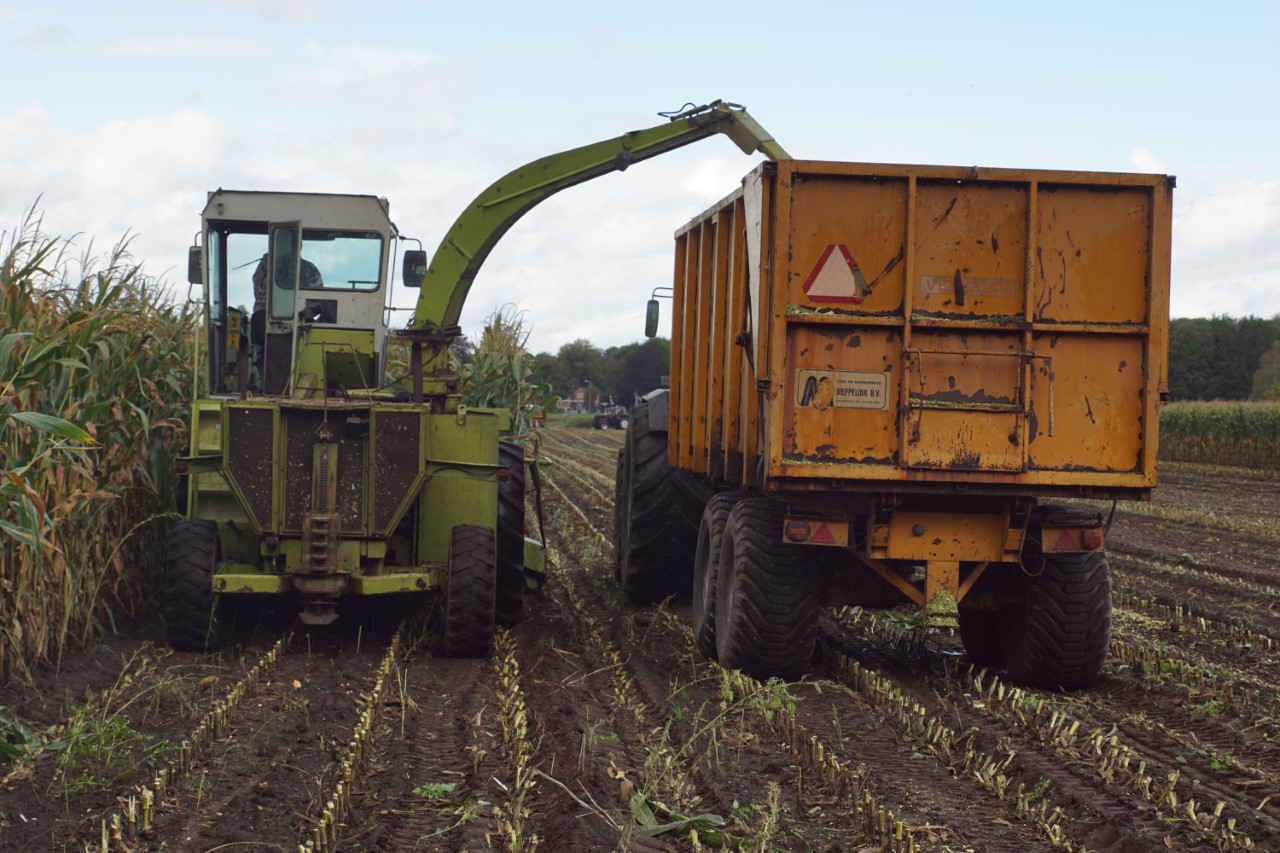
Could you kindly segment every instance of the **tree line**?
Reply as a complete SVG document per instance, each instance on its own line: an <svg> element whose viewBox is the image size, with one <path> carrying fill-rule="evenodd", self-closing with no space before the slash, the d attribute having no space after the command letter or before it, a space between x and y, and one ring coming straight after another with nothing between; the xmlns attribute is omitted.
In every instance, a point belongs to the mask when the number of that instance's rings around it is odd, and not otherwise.
<svg viewBox="0 0 1280 853"><path fill-rule="evenodd" d="M1179 318L1171 321L1169 348L1169 391L1172 400L1280 400L1280 315L1267 319L1250 316L1241 318L1218 316L1207 318Z"/></svg>

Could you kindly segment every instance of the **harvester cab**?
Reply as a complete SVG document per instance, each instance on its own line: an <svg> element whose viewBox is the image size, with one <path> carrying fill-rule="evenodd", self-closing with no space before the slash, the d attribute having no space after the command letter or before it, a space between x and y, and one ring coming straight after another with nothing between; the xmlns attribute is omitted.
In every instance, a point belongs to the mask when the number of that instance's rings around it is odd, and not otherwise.
<svg viewBox="0 0 1280 853"><path fill-rule="evenodd" d="M372 391L382 385L390 305L389 275L398 235L389 217L387 200L368 196L249 192L218 190L209 194L204 214L204 244L192 247L190 265L193 280L207 285L208 304L206 380L210 394L285 396L307 399Z"/></svg>
<svg viewBox="0 0 1280 853"><path fill-rule="evenodd" d="M216 190L208 194L199 241L189 255L189 280L204 290L205 324L198 345L185 518L171 532L166 571L166 614L170 643L179 649L212 650L225 641L233 602L270 597L295 599L303 623L329 624L350 597L440 591L443 650L452 655L488 655L496 625L522 618L526 582L543 568L543 547L524 533L525 464L522 446L508 439L510 412L464 406L449 351L469 288L494 245L523 214L558 191L712 135L727 134L745 153L786 154L740 106L719 102L669 114L661 125L536 160L506 175L480 194L449 229L429 265L421 248L402 253L404 284L421 289L408 329L389 331L391 277L399 237L384 199L368 196ZM389 345L401 346L404 367L387 377Z"/></svg>

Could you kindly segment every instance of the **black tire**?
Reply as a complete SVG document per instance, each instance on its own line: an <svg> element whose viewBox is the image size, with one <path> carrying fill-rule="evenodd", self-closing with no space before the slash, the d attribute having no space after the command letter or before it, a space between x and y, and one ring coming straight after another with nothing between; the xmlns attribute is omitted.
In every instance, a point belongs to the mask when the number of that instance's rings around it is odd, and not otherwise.
<svg viewBox="0 0 1280 853"><path fill-rule="evenodd" d="M209 520L181 520L172 527L168 540L165 580L164 607L168 640L171 647L179 651L212 652L224 647L228 632L226 608L221 606L212 588L212 578L220 559L220 546L216 523Z"/></svg>
<svg viewBox="0 0 1280 853"><path fill-rule="evenodd" d="M525 458L524 449L514 442L502 441L499 445L499 465L510 471L509 479L499 483L498 492L497 533L497 576L495 614L498 624L511 627L524 619L524 596L526 587L524 573L524 532Z"/></svg>
<svg viewBox="0 0 1280 853"><path fill-rule="evenodd" d="M713 660L717 659L715 624L718 568L724 532L730 512L735 504L750 495L743 492L729 492L714 495L704 508L698 532L695 550L692 592L692 625L697 647L704 655Z"/></svg>
<svg viewBox="0 0 1280 853"><path fill-rule="evenodd" d="M1008 617L1003 611L978 610L961 607L958 610L959 633L969 662L976 666L999 667L1005 665L1001 644L1001 637L1004 623Z"/></svg>
<svg viewBox="0 0 1280 853"><path fill-rule="evenodd" d="M625 448L618 451L615 473L615 491L613 507L613 572L615 581L621 583L622 576L621 571L622 559L627 550L624 543L628 528L626 521L628 509L626 501L627 486L627 461L628 457Z"/></svg>
<svg viewBox="0 0 1280 853"><path fill-rule="evenodd" d="M753 497L738 501L729 513L721 545L717 583L715 629L718 658L723 666L739 669L761 679L772 677L794 680L808 671L816 639L818 617L822 606L823 578L815 566L807 565L801 550L782 541L783 505L767 498Z"/></svg>
<svg viewBox="0 0 1280 853"><path fill-rule="evenodd" d="M494 530L478 525L457 525L452 530L444 609L443 652L450 657L487 657L492 653L495 624L496 564L496 544Z"/></svg>
<svg viewBox="0 0 1280 853"><path fill-rule="evenodd" d="M1108 560L1103 552L1044 554L1041 545L1041 528L1048 525L1098 523L1097 515L1066 507L1039 506L1027 534L1022 561L1023 604L1011 612L1002 634L1002 651L1012 679L1026 684L1051 689L1073 690L1091 687L1101 672L1109 646L1112 610Z"/></svg>
<svg viewBox="0 0 1280 853"><path fill-rule="evenodd" d="M627 597L636 604L649 604L673 595L683 595L689 588L699 520L704 507L711 494L710 487L686 472L670 468L667 463L667 432L652 429L649 420L649 405L646 401L633 408L621 459L625 481L622 495L621 522L627 528L619 538L617 575Z"/></svg>

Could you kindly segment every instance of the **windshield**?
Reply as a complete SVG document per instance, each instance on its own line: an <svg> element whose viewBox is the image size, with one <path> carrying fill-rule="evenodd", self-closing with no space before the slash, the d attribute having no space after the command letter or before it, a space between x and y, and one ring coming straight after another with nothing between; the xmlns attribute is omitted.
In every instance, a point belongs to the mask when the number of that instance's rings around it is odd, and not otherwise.
<svg viewBox="0 0 1280 853"><path fill-rule="evenodd" d="M303 228L302 254L304 269L300 284L303 289L346 290L373 290L378 287L382 265L382 238L378 232L354 232ZM308 276L307 262L313 265L319 274L318 282L314 274Z"/></svg>

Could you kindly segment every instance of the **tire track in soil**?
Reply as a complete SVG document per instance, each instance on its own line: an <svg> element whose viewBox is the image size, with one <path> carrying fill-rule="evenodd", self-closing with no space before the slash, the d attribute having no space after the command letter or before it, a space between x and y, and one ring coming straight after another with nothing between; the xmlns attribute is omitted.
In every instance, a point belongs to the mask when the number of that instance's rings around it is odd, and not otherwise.
<svg viewBox="0 0 1280 853"><path fill-rule="evenodd" d="M998 758L1015 752L1015 759L1006 771L1012 790L1022 783L1027 791L1044 790L1051 803L1064 811L1063 829L1069 838L1093 851L1134 851L1154 849L1152 833L1164 829L1159 821L1134 820L1135 812L1141 812L1141 802L1106 788L1093 770L1067 761L1031 731L984 712L981 700L954 683L932 683L938 678L917 652L903 652L887 647L882 639L866 638L829 619L823 619L822 641L890 680L924 709L923 714L945 721L953 730L970 734L974 748ZM986 808L1008 809L1009 805L990 795ZM1004 819L1025 826L1016 812ZM839 681L839 674L827 669L828 676ZM979 845L985 843L985 834L978 832Z"/></svg>
<svg viewBox="0 0 1280 853"><path fill-rule="evenodd" d="M363 782L352 797L350 812L338 841L337 850L387 851L484 848L486 834L494 829L490 804L496 800L492 777L500 772L492 700L496 682L491 659L452 659L434 656L426 648L415 649L396 665L379 716L373 755ZM440 787L417 794L414 790L432 785Z"/></svg>
<svg viewBox="0 0 1280 853"><path fill-rule="evenodd" d="M1178 849L1217 849L1200 843L1200 834L1175 816L1171 824L1167 815L1180 813L1178 808L1167 808L1159 815L1154 806L1123 786L1106 781L1089 762L1080 760L1070 748L1058 749L1035 732L1009 723L988 709L980 698L965 697L958 701L945 695L966 689L957 679L939 674L938 649L928 649L934 660L922 660L919 653L910 656L876 643L863 651L866 657L891 668L911 667L913 657L917 665L932 669L942 684L936 695L950 706L948 716L980 729L982 744L998 733L996 744L1010 744L1019 755L1014 767L1026 772L1025 764L1034 764L1035 772L1052 781L1054 792L1064 789L1064 772L1076 781L1067 796L1074 808L1079 807L1100 816L1101 832L1082 836L1091 849L1113 849L1110 845L1130 843L1155 844L1158 838L1169 836L1179 844ZM1206 767L1203 772L1175 760L1186 748L1164 732L1142 729L1128 720L1142 720L1159 709L1158 703L1148 702L1143 693L1126 691L1120 680L1108 675L1089 693L1059 694L1023 688L1028 696L1041 698L1051 706L1062 706L1086 728L1112 728L1122 742L1147 763L1147 775L1162 782L1169 772L1182 771L1176 790L1181 803L1196 798L1200 813L1222 799L1231 809L1223 816L1237 818L1236 831L1250 836L1256 844L1265 839L1262 849L1274 849L1276 822L1269 817L1259 818L1253 812L1254 803L1227 787ZM1106 707L1109 714L1099 719L1091 707L1103 707L1095 696L1114 695L1118 701ZM1221 796L1207 803L1203 791L1214 791ZM976 720L970 709L980 710L981 716ZM1125 841L1124 835L1137 836Z"/></svg>
<svg viewBox="0 0 1280 853"><path fill-rule="evenodd" d="M975 784L956 783L949 770L927 760L882 722L865 701L833 685L796 684L791 689L801 726L833 750L856 736L856 763L872 768L871 788L910 824L928 827L937 843L970 845L980 838L988 851L1020 851L1045 849L1011 810L1002 818L991 818L993 804L1000 813L1007 807ZM730 760L698 767L694 775L698 790L708 792L720 809L728 801L764 802L767 780L776 781L787 794L786 812L793 830L817 849L843 850L866 841L821 791L801 792L806 781L798 776L792 752L756 743L749 748L727 746L720 754ZM694 650L687 626L676 632L649 611L626 612L623 625L601 595L600 584L581 583L601 621L609 625L616 646L645 651L628 657L627 666L651 706L717 707L717 668ZM671 728L676 740L687 745L696 734L679 722ZM672 689L672 673L688 673L676 678L677 690ZM625 626L626 615L631 615L630 631ZM741 784L756 779L756 786Z"/></svg>
<svg viewBox="0 0 1280 853"><path fill-rule="evenodd" d="M1124 796L1116 797L1116 792L1100 786L1103 782L1092 768L1086 767L1076 773L1076 781L1088 796L1077 796L1081 804L1087 804L1100 827L1089 834L1095 844L1102 843L1111 848L1122 849L1135 843L1142 850L1153 840L1140 831L1123 833L1116 828L1131 820L1132 808L1141 809L1150 807L1140 801L1126 803ZM1160 724L1166 728L1167 734L1131 727L1124 729L1134 740L1134 747L1145 754L1148 750L1158 757L1166 757L1173 746L1185 751L1185 746L1177 742L1176 716L1163 717ZM1038 753L1033 759L1049 773L1043 777L1052 780L1062 761L1061 756L1032 736L1022 751L1033 750ZM1143 713L1143 702L1128 702L1122 694L1106 704L1107 713L1120 717L1127 713L1140 718ZM1198 784L1190 786L1208 791L1222 791L1237 808L1245 802L1233 795L1229 787L1222 789L1217 779L1191 775ZM1148 828L1154 833L1166 828L1160 820L1148 821ZM1271 836L1267 821L1262 821L1262 829L1255 825L1254 830L1264 836ZM1034 756L1020 754L1019 759L1030 764ZM1161 705L1157 710L1165 711ZM1010 735L1019 733L1011 730Z"/></svg>
<svg viewBox="0 0 1280 853"><path fill-rule="evenodd" d="M259 849L294 851L303 832L310 832L310 816L318 813L322 796L330 785L359 713L358 699L372 684L386 644L365 640L358 651L347 647L343 641L318 633L310 637L296 637L275 668L242 699L230 724L178 787L169 794L172 801L158 814L152 832L138 851L169 849L209 849L230 844L251 844Z"/></svg>
<svg viewBox="0 0 1280 853"><path fill-rule="evenodd" d="M36 730L57 727L63 737L76 718L93 719L108 717L114 722L122 722L145 743L155 744L167 739L173 743L189 732L189 720L202 718L219 698L226 684L234 683L270 644L215 657L175 652L146 640L106 637L100 653L69 657L58 667L35 670L30 691L16 692L12 713ZM79 794L57 794L59 772L53 756L44 756L8 782L2 809L12 823L3 827L0 834L13 849L81 849L80 838L92 835L122 790L149 783L154 774L135 743L126 756L111 754L117 764L137 767L133 778L119 779L102 788ZM97 775L91 764L84 768Z"/></svg>

